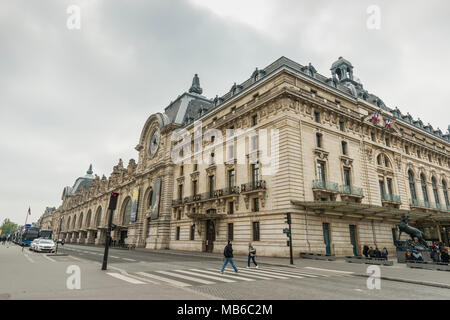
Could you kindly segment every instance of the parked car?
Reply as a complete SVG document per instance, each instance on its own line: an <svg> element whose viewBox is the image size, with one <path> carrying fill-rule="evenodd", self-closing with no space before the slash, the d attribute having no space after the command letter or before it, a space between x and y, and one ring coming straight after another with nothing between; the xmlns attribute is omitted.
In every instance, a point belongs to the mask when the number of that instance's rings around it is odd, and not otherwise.
<svg viewBox="0 0 450 320"><path fill-rule="evenodd" d="M37 244L40 239L38 238L36 239L34 239L31 243L29 249L30 251L34 251L35 249L36 244Z"/></svg>
<svg viewBox="0 0 450 320"><path fill-rule="evenodd" d="M56 248L54 241L50 239L39 239L39 240L35 245L34 250L37 252L55 252L55 248Z"/></svg>

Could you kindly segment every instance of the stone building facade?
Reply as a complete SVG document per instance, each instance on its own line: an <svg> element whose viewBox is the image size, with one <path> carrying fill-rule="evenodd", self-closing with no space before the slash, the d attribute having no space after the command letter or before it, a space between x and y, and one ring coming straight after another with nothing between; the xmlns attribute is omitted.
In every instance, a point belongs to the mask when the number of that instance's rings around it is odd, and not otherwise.
<svg viewBox="0 0 450 320"><path fill-rule="evenodd" d="M53 227L69 243L102 244L105 240L108 202L111 192L120 193L118 205L113 217L114 230L111 235L116 242L154 249L174 249L221 252L227 240L232 239L236 252L246 252L250 240L258 249L258 255L289 256L284 230L287 211L291 213L294 255L300 252L328 253L339 256L360 254L363 245L386 247L391 253L395 252L396 224L404 213L409 215L411 223L424 231L427 239L449 243L450 211L448 188L450 181L450 131L445 134L400 111L387 107L379 97L370 93L354 78L352 64L341 57L332 65L330 78L319 74L311 64L304 66L282 56L263 70L256 69L245 82L233 85L225 95L211 99L203 97L198 76L194 77L191 88L180 96L160 113L150 116L145 123L136 149L139 153L139 161L130 160L126 168L120 159L109 178L94 176L91 166L85 176L77 179L73 187L65 187L61 206L52 213Z"/></svg>

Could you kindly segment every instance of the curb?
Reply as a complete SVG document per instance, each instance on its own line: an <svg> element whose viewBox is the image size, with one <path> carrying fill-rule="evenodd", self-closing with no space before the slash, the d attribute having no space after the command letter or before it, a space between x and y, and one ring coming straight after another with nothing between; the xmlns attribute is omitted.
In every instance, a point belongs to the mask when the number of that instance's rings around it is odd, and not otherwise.
<svg viewBox="0 0 450 320"><path fill-rule="evenodd" d="M383 276L379 278L383 280L384 280L400 282L404 283L408 283L420 285L435 287L441 288L450 289L450 285L441 283L432 282L420 281L408 279L396 278ZM356 274L356 273L352 275L354 276L365 277L367 278L371 276L370 275L362 274Z"/></svg>

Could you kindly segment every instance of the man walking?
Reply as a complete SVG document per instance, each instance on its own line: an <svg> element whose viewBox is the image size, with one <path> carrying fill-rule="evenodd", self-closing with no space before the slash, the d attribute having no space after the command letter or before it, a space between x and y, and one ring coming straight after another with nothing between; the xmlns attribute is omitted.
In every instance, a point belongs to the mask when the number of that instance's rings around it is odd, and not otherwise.
<svg viewBox="0 0 450 320"><path fill-rule="evenodd" d="M257 269L258 267L258 266L255 260L256 250L252 245L251 241L250 243L249 241L249 245L248 260L248 264L247 268L250 268L250 262L251 258L253 262L255 265Z"/></svg>
<svg viewBox="0 0 450 320"><path fill-rule="evenodd" d="M233 260L233 251L231 241L229 240L224 250L224 254L225 260L220 272L223 274L225 268L228 263L229 262L230 262L236 273L238 270Z"/></svg>

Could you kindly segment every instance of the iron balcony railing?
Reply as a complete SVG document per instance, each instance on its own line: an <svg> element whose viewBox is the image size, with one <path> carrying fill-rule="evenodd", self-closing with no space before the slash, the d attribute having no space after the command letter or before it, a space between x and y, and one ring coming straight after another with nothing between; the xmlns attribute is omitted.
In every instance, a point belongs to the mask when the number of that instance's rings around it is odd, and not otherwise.
<svg viewBox="0 0 450 320"><path fill-rule="evenodd" d="M313 180L313 189L318 189L327 190L339 193L340 192L339 187L339 186L337 183L324 180Z"/></svg>
<svg viewBox="0 0 450 320"><path fill-rule="evenodd" d="M239 194L240 189L238 186L234 186L232 187L228 187L223 189L219 189L214 191L214 196L217 197L226 196L234 194Z"/></svg>
<svg viewBox="0 0 450 320"><path fill-rule="evenodd" d="M445 208L446 207L441 205L433 202L428 201L424 201L416 199L411 199L410 202L410 206L417 207L442 210L445 211L449 210Z"/></svg>
<svg viewBox="0 0 450 320"><path fill-rule="evenodd" d="M245 184L241 184L240 191L241 192L246 192L263 189L266 189L266 185L265 180L257 180L259 181L250 182Z"/></svg>
<svg viewBox="0 0 450 320"><path fill-rule="evenodd" d="M363 189L360 187L353 186L351 185L341 185L340 188L340 192L343 194L355 195L359 196L363 196Z"/></svg>
<svg viewBox="0 0 450 320"><path fill-rule="evenodd" d="M401 203L401 200L399 195L383 193L381 193L381 197L382 201L386 201L395 202Z"/></svg>

